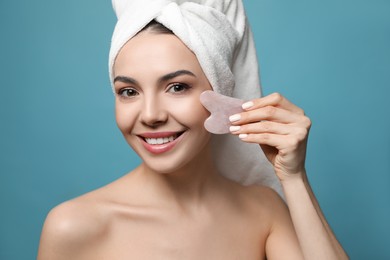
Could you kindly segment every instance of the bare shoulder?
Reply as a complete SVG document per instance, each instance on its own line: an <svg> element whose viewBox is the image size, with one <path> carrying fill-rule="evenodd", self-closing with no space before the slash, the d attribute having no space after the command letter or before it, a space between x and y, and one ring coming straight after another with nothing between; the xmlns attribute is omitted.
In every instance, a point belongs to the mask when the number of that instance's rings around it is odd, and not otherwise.
<svg viewBox="0 0 390 260"><path fill-rule="evenodd" d="M269 187L265 186L255 185L248 187L248 191L249 195L257 206L257 209L261 212L263 216L269 219L270 228L274 228L275 225L279 225L282 222L290 222L290 215L289 210L287 205L280 195L273 189Z"/></svg>
<svg viewBox="0 0 390 260"><path fill-rule="evenodd" d="M302 254L291 218L288 206L278 193L269 187L259 186L250 187L251 197L260 202L258 208L268 222L268 234L265 243L266 254L269 259L303 259Z"/></svg>
<svg viewBox="0 0 390 260"><path fill-rule="evenodd" d="M92 201L92 198L80 197L75 199L65 202L57 206L50 211L45 222L45 228L47 227L49 231L55 231L57 235L61 235L65 239L69 239L73 241L76 239L80 241L92 235L96 236L96 233L101 231L101 228L97 229L97 227L104 227L104 218L101 206L98 202Z"/></svg>
<svg viewBox="0 0 390 260"><path fill-rule="evenodd" d="M278 193L270 187L259 185L254 185L244 186L234 182L227 190L229 191L227 195L229 203L233 204L236 212L248 214L244 217L248 217L248 221L251 220L255 224L261 228L262 232L268 233L271 229L277 219L280 215L284 215L285 217L289 217L288 209L284 201Z"/></svg>
<svg viewBox="0 0 390 260"><path fill-rule="evenodd" d="M103 235L107 230L108 226L106 214L101 205L92 193L74 199L63 203L52 209L47 216L42 231L40 245L38 255L38 260L51 259L70 259L74 256L82 253L86 246Z"/></svg>
<svg viewBox="0 0 390 260"><path fill-rule="evenodd" d="M246 201L255 208L264 212L271 215L280 213L280 210L286 210L286 205L284 201L278 193L273 189L269 187L261 185L251 185L249 186L241 186L238 191L241 195L245 201Z"/></svg>
<svg viewBox="0 0 390 260"><path fill-rule="evenodd" d="M261 206L268 210L272 212L278 211L282 208L286 208L286 205L284 201L278 193L273 189L267 186L257 185L253 185L249 187L248 186L248 191L253 198L261 204Z"/></svg>
<svg viewBox="0 0 390 260"><path fill-rule="evenodd" d="M52 209L47 216L42 231L38 255L38 260L54 259L58 260L65 259L78 259L87 252L91 250L91 244L97 248L108 239L110 230L114 221L119 214L124 211L123 208L127 209L129 205L124 203L123 198L130 198L128 191L129 185L132 185L132 179L124 176L98 189L94 190L76 198L60 204Z"/></svg>

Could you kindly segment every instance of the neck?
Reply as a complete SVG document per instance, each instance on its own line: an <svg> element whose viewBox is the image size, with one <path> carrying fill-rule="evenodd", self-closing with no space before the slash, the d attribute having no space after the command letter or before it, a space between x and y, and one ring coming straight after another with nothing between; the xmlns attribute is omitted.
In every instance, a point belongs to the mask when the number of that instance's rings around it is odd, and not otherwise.
<svg viewBox="0 0 390 260"><path fill-rule="evenodd" d="M137 170L139 176L147 184L146 191L151 193L152 198L158 198L158 200L162 200L162 203L172 202L181 209L188 210L192 207L197 207L205 203L215 191L216 188L223 183L223 177L220 176L213 163L209 145L202 152L189 163L181 168L169 173L162 173L156 172L143 163L140 166Z"/></svg>

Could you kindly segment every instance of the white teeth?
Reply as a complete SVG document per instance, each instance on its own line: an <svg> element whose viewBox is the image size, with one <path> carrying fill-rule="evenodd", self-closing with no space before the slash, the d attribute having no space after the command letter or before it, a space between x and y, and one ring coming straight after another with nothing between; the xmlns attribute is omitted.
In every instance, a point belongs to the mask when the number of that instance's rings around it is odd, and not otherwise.
<svg viewBox="0 0 390 260"><path fill-rule="evenodd" d="M171 142L175 140L175 136L169 136L171 137L157 138L145 138L145 141L149 144L155 145L156 144L163 144Z"/></svg>

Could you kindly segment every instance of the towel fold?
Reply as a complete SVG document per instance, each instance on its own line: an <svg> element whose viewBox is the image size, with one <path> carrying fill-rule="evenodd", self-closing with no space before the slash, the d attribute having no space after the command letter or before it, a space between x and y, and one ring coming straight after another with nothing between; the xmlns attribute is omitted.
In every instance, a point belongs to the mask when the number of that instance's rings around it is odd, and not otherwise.
<svg viewBox="0 0 390 260"><path fill-rule="evenodd" d="M247 100L260 97L261 93L257 58L252 34L245 13L244 7L241 0L195 0L191 1L179 0L113 0L113 6L118 19L112 38L109 60L109 69L111 84L113 80L113 66L117 55L126 42L134 36L151 21L155 20L171 30L196 56L214 91L221 94ZM272 166L265 157L258 144L246 144L235 136L229 135L212 136L213 152L217 166L220 172L227 177L245 185L256 184L263 184L273 188L282 195L280 184L275 175Z"/></svg>

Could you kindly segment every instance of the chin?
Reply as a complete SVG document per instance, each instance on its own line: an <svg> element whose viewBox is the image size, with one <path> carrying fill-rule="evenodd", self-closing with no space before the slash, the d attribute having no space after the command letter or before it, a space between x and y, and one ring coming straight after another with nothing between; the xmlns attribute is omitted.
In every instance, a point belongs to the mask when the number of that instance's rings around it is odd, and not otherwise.
<svg viewBox="0 0 390 260"><path fill-rule="evenodd" d="M184 154L188 156L179 156L175 154L171 156L165 156L155 157L145 156L141 157L143 160L143 164L149 169L154 172L158 174L169 174L187 169L188 167L192 167L194 159L193 157L191 158L188 157L189 154Z"/></svg>

